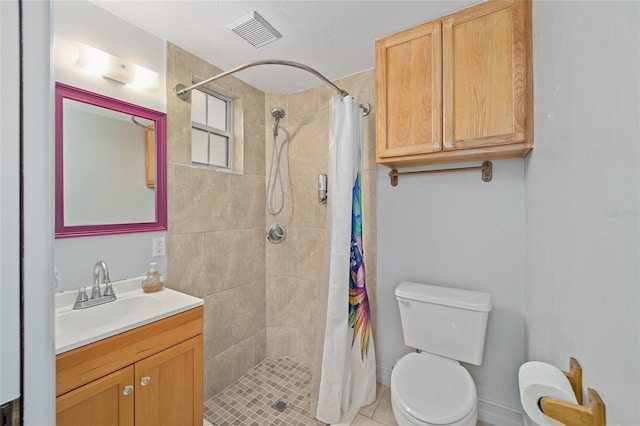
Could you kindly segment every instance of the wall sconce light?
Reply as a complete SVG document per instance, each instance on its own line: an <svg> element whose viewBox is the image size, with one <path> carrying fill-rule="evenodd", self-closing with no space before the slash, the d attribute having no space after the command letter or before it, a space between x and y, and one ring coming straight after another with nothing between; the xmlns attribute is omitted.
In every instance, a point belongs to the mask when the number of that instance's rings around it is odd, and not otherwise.
<svg viewBox="0 0 640 426"><path fill-rule="evenodd" d="M159 81L159 77L158 73L133 63L109 54L96 48L83 44L78 43L78 59L73 64L93 74L101 76L134 87L151 91L156 89Z"/></svg>

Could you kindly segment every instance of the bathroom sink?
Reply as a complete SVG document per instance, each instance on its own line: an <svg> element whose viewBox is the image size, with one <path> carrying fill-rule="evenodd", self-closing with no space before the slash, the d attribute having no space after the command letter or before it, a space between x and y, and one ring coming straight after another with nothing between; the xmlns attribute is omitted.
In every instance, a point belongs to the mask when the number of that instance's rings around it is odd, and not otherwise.
<svg viewBox="0 0 640 426"><path fill-rule="evenodd" d="M66 333L72 333L82 329L89 329L94 330L103 327L108 327L112 324L118 322L127 322L144 312L150 312L160 307L161 303L157 298L153 298L140 296L131 297L120 299L110 303L80 310L72 310L56 315L56 330Z"/></svg>
<svg viewBox="0 0 640 426"><path fill-rule="evenodd" d="M166 288L154 293L144 293L141 289L142 277L112 283L117 300L100 305L78 310L71 309L76 297L76 292L63 293L55 294L55 335L56 355L70 350L161 319L203 305L203 300L177 291Z"/></svg>

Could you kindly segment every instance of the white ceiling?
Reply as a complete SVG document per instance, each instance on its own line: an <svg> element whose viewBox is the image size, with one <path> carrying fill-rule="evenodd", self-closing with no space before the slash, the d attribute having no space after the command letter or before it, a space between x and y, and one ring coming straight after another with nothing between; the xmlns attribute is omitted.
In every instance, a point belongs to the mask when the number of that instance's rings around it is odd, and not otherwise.
<svg viewBox="0 0 640 426"><path fill-rule="evenodd" d="M213 0L202 1L184 0L148 0L144 1L92 0L93 3L158 37L171 42L224 70L260 59L284 59L302 63L315 69L331 80L351 75L374 67L374 40L465 7L478 1L461 0L447 1L373 1L367 0L345 1L305 1L301 0L243 1ZM316 77L297 69L267 64L240 72L235 76L266 93L290 93L317 86L319 82ZM257 49L226 28L226 25L248 14L255 10L283 35L281 39Z"/></svg>

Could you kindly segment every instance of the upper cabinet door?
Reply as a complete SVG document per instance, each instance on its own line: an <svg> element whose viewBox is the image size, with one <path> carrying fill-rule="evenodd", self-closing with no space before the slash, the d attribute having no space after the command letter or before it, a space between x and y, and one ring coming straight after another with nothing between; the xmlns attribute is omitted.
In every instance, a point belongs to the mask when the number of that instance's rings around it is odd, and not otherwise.
<svg viewBox="0 0 640 426"><path fill-rule="evenodd" d="M442 56L441 23L439 21L424 24L376 41L376 60L377 154L378 160L391 157L430 153L442 150Z"/></svg>
<svg viewBox="0 0 640 426"><path fill-rule="evenodd" d="M494 146L526 142L530 94L528 64L530 52L528 39L530 30L527 15L527 4L521 0L500 0L480 4L444 18L442 22L443 28L443 119L445 151Z"/></svg>

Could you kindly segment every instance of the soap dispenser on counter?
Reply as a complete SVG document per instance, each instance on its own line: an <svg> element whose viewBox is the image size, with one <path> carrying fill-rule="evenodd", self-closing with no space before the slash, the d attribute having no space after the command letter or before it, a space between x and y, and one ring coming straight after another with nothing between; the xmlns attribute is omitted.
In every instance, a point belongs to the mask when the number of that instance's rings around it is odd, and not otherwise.
<svg viewBox="0 0 640 426"><path fill-rule="evenodd" d="M156 270L157 264L156 262L150 262L150 267L148 272L142 282L142 287L143 291L149 293L158 291L162 289L164 285L164 277Z"/></svg>

